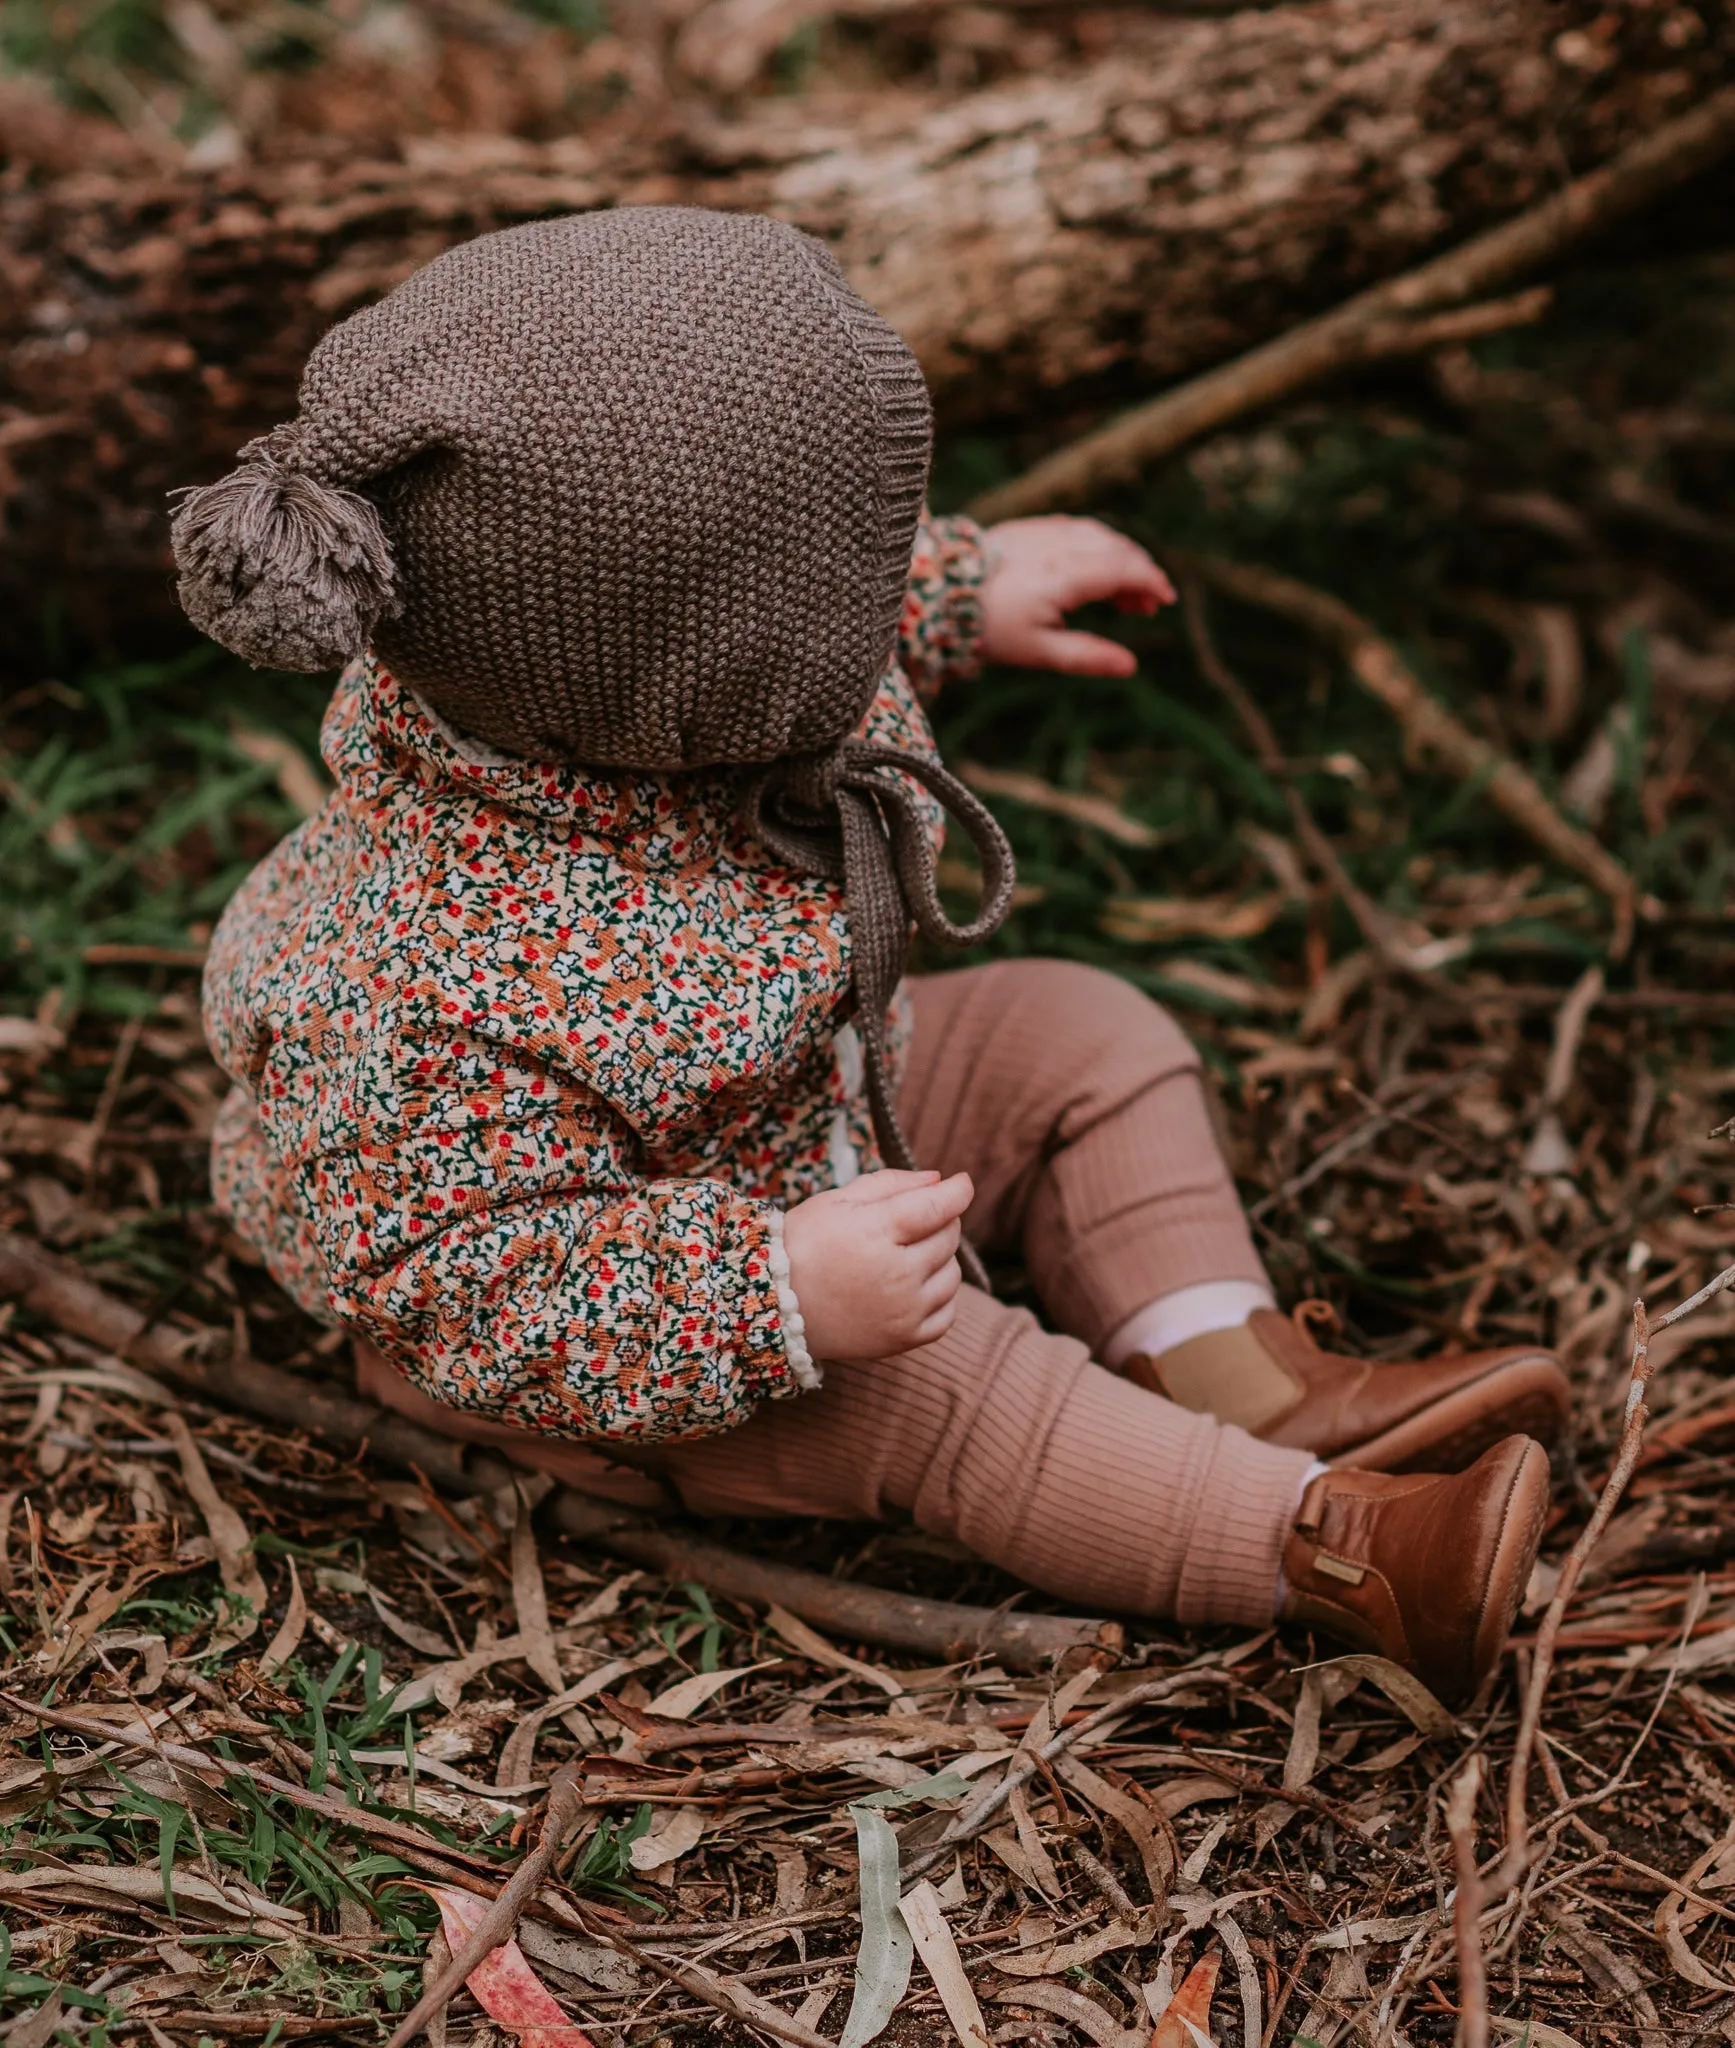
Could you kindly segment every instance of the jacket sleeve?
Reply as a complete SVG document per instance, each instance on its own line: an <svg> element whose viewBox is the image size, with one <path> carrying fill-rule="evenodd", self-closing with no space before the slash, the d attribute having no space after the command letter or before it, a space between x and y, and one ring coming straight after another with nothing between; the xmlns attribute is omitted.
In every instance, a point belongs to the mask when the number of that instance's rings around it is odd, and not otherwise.
<svg viewBox="0 0 1735 2048"><path fill-rule="evenodd" d="M983 529L967 516L936 518L925 514L919 526L899 634L900 661L922 701L931 702L945 684L971 680L981 669L982 604L981 591L987 573Z"/></svg>
<svg viewBox="0 0 1735 2048"><path fill-rule="evenodd" d="M562 1437L645 1442L710 1434L738 1424L761 1402L817 1383L786 1274L780 1209L712 1180L644 1177L634 1166L638 1143L624 1121L593 1095L524 1066L498 1067L495 1052L456 1048L464 1086L452 1090L453 1047L410 1056L408 1070L434 1083L410 1101L401 1087L345 1090L361 1114L326 1130L339 1144L314 1148L291 1177L318 1239L333 1310L367 1336L426 1395L481 1417ZM370 1119L367 1105L396 1101L399 1115Z"/></svg>

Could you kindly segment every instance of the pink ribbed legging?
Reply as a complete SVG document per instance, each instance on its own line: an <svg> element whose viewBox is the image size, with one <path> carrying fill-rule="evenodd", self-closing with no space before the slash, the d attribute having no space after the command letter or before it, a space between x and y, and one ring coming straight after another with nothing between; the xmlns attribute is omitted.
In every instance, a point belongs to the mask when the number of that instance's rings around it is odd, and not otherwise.
<svg viewBox="0 0 1735 2048"><path fill-rule="evenodd" d="M1094 1362L1090 1351L1146 1302L1198 1281L1264 1278L1207 1113L1196 1054L1168 1015L1117 977L1072 963L1026 959L913 980L915 1036L900 1112L921 1163L971 1173L977 1188L966 1228L985 1250L1019 1250L1056 1335L1029 1314L964 1286L953 1328L934 1344L880 1361L829 1365L821 1390L765 1405L734 1431L634 1455L697 1513L881 1517L900 1512L1055 1595L1099 1608L1188 1621L1260 1622L1271 1616L1281 1554L1309 1455L1267 1446L1124 1381ZM362 1391L448 1434L499 1444L521 1461L596 1490L623 1491L596 1452L464 1417L418 1394L368 1347L359 1347Z"/></svg>

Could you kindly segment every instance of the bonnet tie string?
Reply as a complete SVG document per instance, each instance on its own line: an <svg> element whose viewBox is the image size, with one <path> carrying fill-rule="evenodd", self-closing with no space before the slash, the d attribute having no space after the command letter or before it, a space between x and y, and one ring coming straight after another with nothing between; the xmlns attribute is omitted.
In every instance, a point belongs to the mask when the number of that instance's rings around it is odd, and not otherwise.
<svg viewBox="0 0 1735 2048"><path fill-rule="evenodd" d="M746 795L748 827L781 861L844 884L850 920L855 1024L863 1046L864 1077L873 1127L882 1157L889 1166L907 1169L915 1164L888 1085L885 1036L887 1014L904 971L911 925L933 944L962 948L977 944L998 929L1011 904L1015 874L1013 853L1001 827L983 803L939 761L880 742L849 739L830 754L782 761L755 778ZM905 777L922 785L962 825L977 851L983 873L977 915L962 926L949 919L939 899L935 857L923 813ZM971 1283L986 1288L986 1275L972 1245L960 1245L960 1262Z"/></svg>

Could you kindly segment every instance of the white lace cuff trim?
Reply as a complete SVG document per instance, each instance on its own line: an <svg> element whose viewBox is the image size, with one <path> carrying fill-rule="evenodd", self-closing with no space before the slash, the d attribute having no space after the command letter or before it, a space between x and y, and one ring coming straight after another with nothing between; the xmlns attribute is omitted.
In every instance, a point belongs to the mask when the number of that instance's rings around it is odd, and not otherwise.
<svg viewBox="0 0 1735 2048"><path fill-rule="evenodd" d="M777 1298L788 1363L797 1383L805 1390L816 1390L821 1384L821 1375L807 1346L804 1320L792 1282L790 1265L784 1242L784 1212L774 1209L769 1214L769 1253L771 1274Z"/></svg>

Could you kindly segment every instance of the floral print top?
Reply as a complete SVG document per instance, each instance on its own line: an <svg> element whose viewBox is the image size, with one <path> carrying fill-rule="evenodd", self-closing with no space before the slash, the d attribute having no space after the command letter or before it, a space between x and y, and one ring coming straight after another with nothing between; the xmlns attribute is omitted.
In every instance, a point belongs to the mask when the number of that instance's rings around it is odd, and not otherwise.
<svg viewBox="0 0 1735 2048"><path fill-rule="evenodd" d="M363 1331L420 1390L461 1410L561 1437L641 1441L702 1435L740 1423L757 1403L814 1383L781 1248L782 1208L878 1164L854 1030L840 1019L849 984L849 934L840 887L779 865L736 821L736 777L723 770L657 776L542 764L494 754L454 731L369 657L340 679L321 737L334 795L255 870L223 915L204 980L206 1026L216 1058L236 1083L214 1135L213 1180L218 1206L305 1308ZM968 520L928 520L918 535L898 652L862 725L867 736L932 752L922 700L978 665L981 534Z"/></svg>

